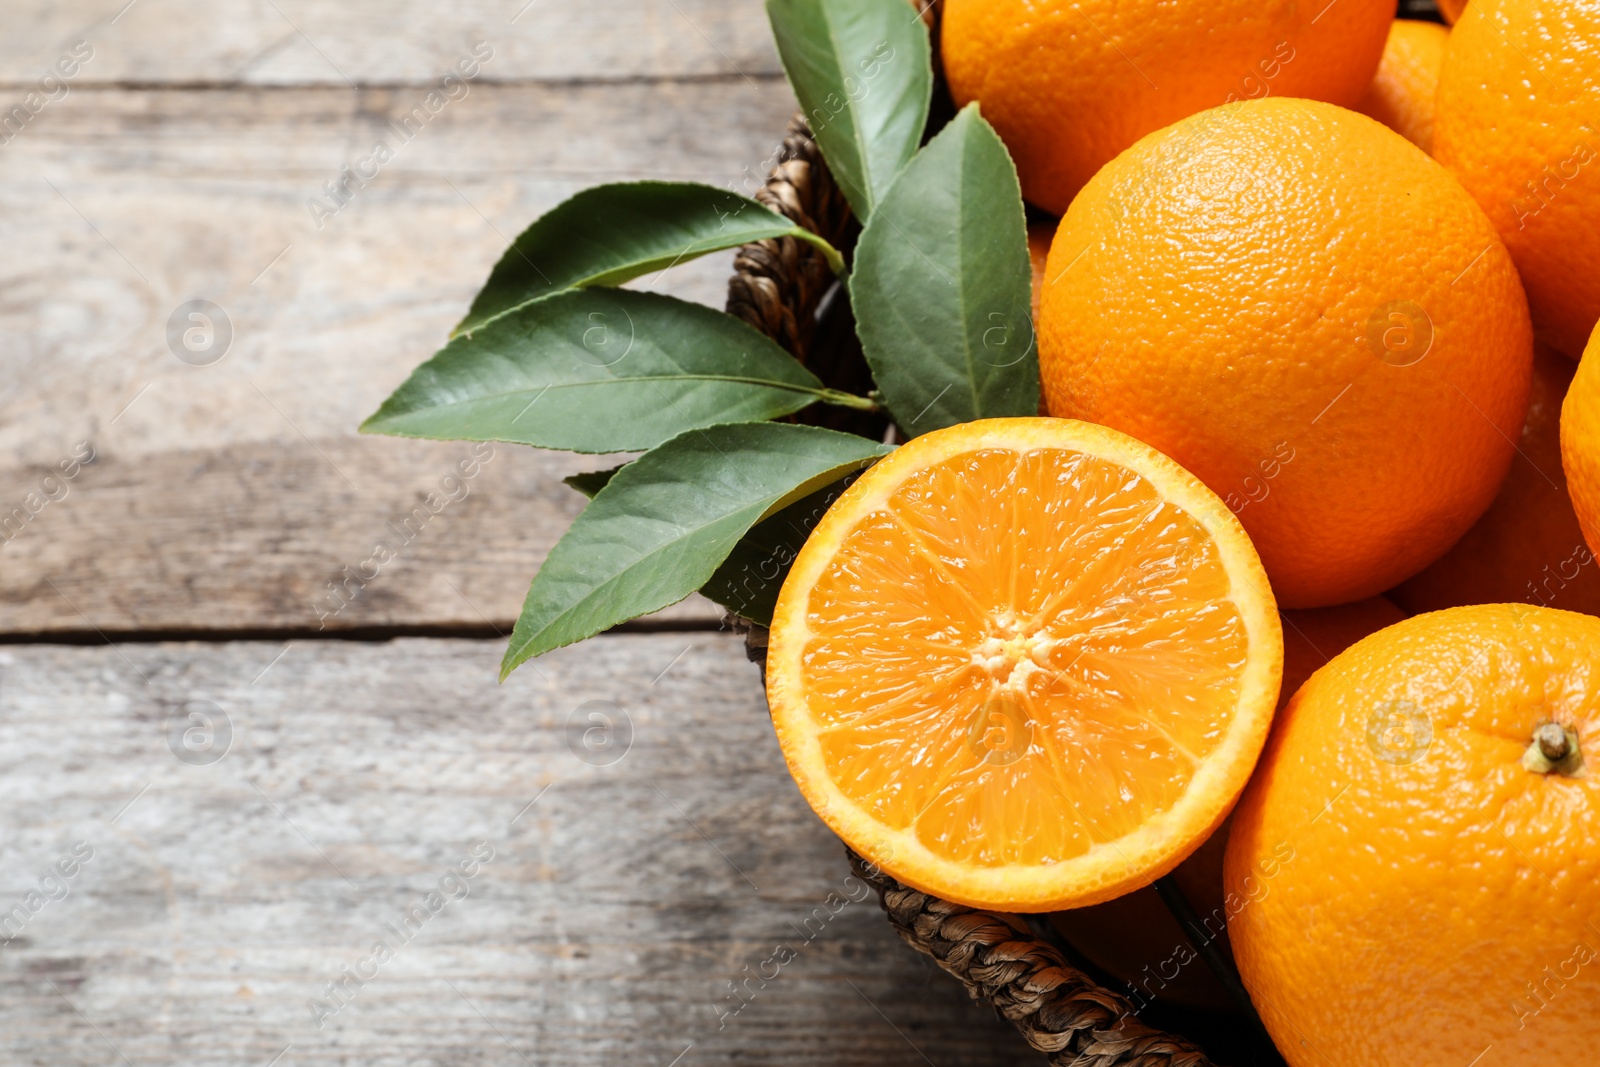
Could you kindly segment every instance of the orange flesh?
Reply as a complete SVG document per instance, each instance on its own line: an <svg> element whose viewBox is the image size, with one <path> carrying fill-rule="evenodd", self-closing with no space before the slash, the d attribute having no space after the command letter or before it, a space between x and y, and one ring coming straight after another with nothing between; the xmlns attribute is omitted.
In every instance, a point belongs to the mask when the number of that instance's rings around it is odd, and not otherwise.
<svg viewBox="0 0 1600 1067"><path fill-rule="evenodd" d="M958 455L913 475L848 533L808 598L802 677L829 775L845 795L886 827L911 831L935 856L978 867L1059 863L1121 838L1178 803L1199 766L1221 746L1238 706L1250 639L1216 543L1195 518L1162 498L1150 482L1128 468L1082 452L1051 447L1022 452L993 448Z"/></svg>

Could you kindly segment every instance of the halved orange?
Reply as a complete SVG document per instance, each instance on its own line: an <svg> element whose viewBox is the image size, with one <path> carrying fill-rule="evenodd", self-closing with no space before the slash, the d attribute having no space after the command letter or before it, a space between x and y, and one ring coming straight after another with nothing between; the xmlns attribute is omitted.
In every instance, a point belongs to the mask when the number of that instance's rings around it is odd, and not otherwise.
<svg viewBox="0 0 1600 1067"><path fill-rule="evenodd" d="M1257 554L1235 517L1215 494L1176 463L1131 437L1095 424L1047 417L971 422L916 438L870 469L833 504L795 560L775 608L768 654L768 699L784 756L803 795L826 823L864 857L916 889L967 905L1015 911L1057 910L1111 899L1171 870L1223 820L1248 778L1270 727L1282 670L1282 639L1275 603Z"/></svg>

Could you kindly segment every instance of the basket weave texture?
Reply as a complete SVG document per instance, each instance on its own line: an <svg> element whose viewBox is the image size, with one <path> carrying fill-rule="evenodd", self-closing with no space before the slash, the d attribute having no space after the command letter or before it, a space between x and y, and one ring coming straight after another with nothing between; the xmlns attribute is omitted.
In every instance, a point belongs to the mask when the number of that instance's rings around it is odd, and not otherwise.
<svg viewBox="0 0 1600 1067"><path fill-rule="evenodd" d="M1210 1060L1190 1042L1139 1023L1130 1000L1099 985L1016 917L956 905L907 887L846 849L853 871L875 889L892 926L911 947L926 955L965 986L970 996L1012 1022L1030 1045L1060 1067L1212 1067ZM725 310L779 343L830 386L847 386L865 374L859 350L814 352L818 311L836 279L815 245L786 236L748 244L738 249ZM774 168L756 199L848 254L859 229L802 116L791 119ZM767 631L758 625L745 625L747 653L764 671Z"/></svg>

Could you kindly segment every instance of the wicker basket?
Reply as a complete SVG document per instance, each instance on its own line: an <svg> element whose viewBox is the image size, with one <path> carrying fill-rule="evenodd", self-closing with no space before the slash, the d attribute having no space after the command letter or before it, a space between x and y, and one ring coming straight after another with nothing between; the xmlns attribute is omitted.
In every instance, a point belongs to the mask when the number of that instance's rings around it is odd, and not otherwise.
<svg viewBox="0 0 1600 1067"><path fill-rule="evenodd" d="M1029 1044L1063 1067L1206 1067L1212 1063L1191 1041L1152 1029L1139 1021L1129 998L1101 986L1019 917L958 906L909 888L849 853L854 872L874 887L892 925L905 941L962 982L975 1000L989 1004L1014 1023ZM749 244L738 250L726 310L772 338L807 365L830 387L862 390L870 379L849 319L847 301L837 298L834 276L815 247L792 237ZM848 252L859 229L819 153L802 116L791 122L776 166L757 199ZM878 435L887 425L872 425L859 413L833 410L818 416L825 425ZM764 666L767 632L756 625L745 627L749 658Z"/></svg>

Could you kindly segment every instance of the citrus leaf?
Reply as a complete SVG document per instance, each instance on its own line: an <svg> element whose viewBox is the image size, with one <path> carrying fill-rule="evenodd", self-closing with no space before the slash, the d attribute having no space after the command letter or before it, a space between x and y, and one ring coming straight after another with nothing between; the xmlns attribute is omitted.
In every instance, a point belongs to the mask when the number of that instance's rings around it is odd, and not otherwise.
<svg viewBox="0 0 1600 1067"><path fill-rule="evenodd" d="M563 483L579 492L587 498L592 499L623 466L608 469L576 473L562 479Z"/></svg>
<svg viewBox="0 0 1600 1067"><path fill-rule="evenodd" d="M523 307L469 336L457 338L413 373L360 428L365 432L438 439L503 441L588 453L647 450L686 430L722 423L764 420L792 413L820 399L871 407L870 402L824 389L819 380L764 334L719 311L658 294L621 290L572 290Z"/></svg>
<svg viewBox="0 0 1600 1067"><path fill-rule="evenodd" d="M853 473L800 499L758 522L741 540L699 592L738 616L769 626L780 589L792 563L827 509L854 480Z"/></svg>
<svg viewBox="0 0 1600 1067"><path fill-rule="evenodd" d="M883 398L902 430L910 436L978 418L1037 415L1039 398L1038 367L1030 309L1030 271L1024 211L1016 171L1002 142L974 105L969 105L916 156L893 185L859 238L850 288L863 350Z"/></svg>
<svg viewBox="0 0 1600 1067"><path fill-rule="evenodd" d="M767 9L783 64L818 146L857 217L866 223L895 177L916 152L926 125L931 97L932 73L928 32L917 12L901 0L767 0Z"/></svg>
<svg viewBox="0 0 1600 1067"><path fill-rule="evenodd" d="M584 510L548 556L531 585L502 664L502 678L526 659L586 638L612 626L677 602L706 583L748 530L759 520L889 451L888 447L862 437L793 424L756 423L718 426L677 436L620 470Z"/></svg>
<svg viewBox="0 0 1600 1067"><path fill-rule="evenodd" d="M842 270L842 259L824 241L759 203L725 189L689 182L634 182L603 185L582 191L533 222L507 249L452 337L474 332L499 315L563 289L591 286L615 286L650 272L752 241L783 236L796 236L822 246L836 270Z"/></svg>

